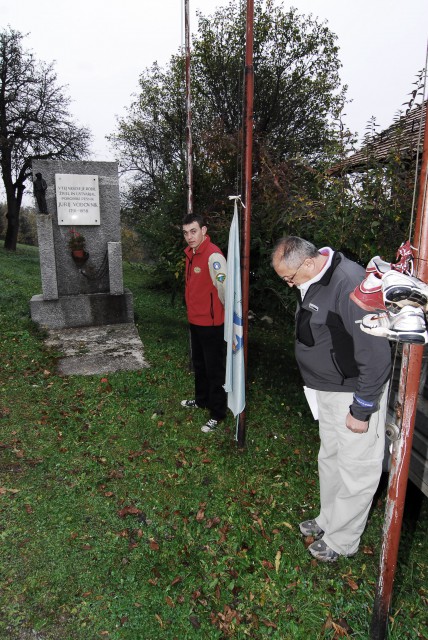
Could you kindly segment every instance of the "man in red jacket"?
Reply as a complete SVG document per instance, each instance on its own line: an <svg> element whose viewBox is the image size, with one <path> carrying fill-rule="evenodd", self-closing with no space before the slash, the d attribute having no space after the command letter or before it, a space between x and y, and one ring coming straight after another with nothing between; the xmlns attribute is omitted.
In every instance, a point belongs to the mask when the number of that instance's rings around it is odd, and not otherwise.
<svg viewBox="0 0 428 640"><path fill-rule="evenodd" d="M212 432L225 417L227 410L227 396L223 386L225 382L224 304L227 269L226 261L220 249L209 240L206 223L201 215L189 214L184 217L182 224L184 238L188 245L186 249L185 295L191 340L192 359L195 376L195 398L181 401L183 408L207 408L211 416L201 429L205 433Z"/></svg>

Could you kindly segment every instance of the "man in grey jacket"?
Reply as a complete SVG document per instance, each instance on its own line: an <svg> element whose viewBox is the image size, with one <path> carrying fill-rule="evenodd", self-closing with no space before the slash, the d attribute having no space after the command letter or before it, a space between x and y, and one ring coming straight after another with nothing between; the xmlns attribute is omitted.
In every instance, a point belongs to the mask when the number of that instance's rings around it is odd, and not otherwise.
<svg viewBox="0 0 428 640"><path fill-rule="evenodd" d="M299 237L291 236L280 239L273 250L272 264L276 272L286 284L299 290L296 317L296 333L295 354L305 385L314 391L318 410L319 430L321 443L318 458L320 489L320 513L314 519L299 523L303 535L316 538L307 550L318 560L328 562L336 561L340 555L351 556L357 552L361 536L365 527L372 500L380 479L384 449L387 385L391 367L391 350L388 342L362 332L358 323L366 312L349 299L349 295L365 276L365 269L328 247L317 250L313 244Z"/></svg>

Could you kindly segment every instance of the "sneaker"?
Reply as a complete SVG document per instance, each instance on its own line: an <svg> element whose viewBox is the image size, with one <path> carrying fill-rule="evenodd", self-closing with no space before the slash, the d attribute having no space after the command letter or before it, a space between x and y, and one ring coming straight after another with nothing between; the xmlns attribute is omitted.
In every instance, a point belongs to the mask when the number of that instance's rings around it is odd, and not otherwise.
<svg viewBox="0 0 428 640"><path fill-rule="evenodd" d="M218 425L218 421L214 419L209 419L206 424L201 427L201 431L205 433L209 433L215 431Z"/></svg>
<svg viewBox="0 0 428 640"><path fill-rule="evenodd" d="M428 300L428 285L417 278L413 276L398 272L393 270L385 274L382 278L382 286L384 302L387 309L398 308L408 305L417 307L419 306L426 307Z"/></svg>
<svg viewBox="0 0 428 640"><path fill-rule="evenodd" d="M425 317L423 310L420 307L404 306L398 313L394 314L386 312L376 315L368 315L363 317L360 326L361 330L369 334L380 337L384 337L394 341L415 344L428 344L428 338Z"/></svg>
<svg viewBox="0 0 428 640"><path fill-rule="evenodd" d="M182 400L180 404L181 404L182 407L192 409L200 408L197 404L195 400L191 399L190 400L186 399L184 400Z"/></svg>
<svg viewBox="0 0 428 640"><path fill-rule="evenodd" d="M321 539L316 541L307 547L312 556L318 560L324 562L334 562L338 560L340 554L336 552L332 549Z"/></svg>
<svg viewBox="0 0 428 640"><path fill-rule="evenodd" d="M324 531L320 528L315 519L311 519L313 520L308 520L303 522L299 524L299 528L301 532L305 537L312 536L316 541L324 535Z"/></svg>
<svg viewBox="0 0 428 640"><path fill-rule="evenodd" d="M368 273L367 277L350 293L350 299L360 307L367 311L385 310L382 288L382 281L381 276L376 270Z"/></svg>
<svg viewBox="0 0 428 640"><path fill-rule="evenodd" d="M367 265L366 270L367 275L371 273L376 273L380 278L385 273L391 270L393 267L390 263L383 260L378 256L376 256L371 259Z"/></svg>

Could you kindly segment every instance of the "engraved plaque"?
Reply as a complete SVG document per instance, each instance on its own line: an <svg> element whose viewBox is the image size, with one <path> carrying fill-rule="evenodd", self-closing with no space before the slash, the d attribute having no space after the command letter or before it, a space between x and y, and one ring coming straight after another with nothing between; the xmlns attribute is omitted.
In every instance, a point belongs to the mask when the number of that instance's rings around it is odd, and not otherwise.
<svg viewBox="0 0 428 640"><path fill-rule="evenodd" d="M100 225L99 185L98 184L98 175L65 174L55 174L58 225L69 225L73 226L94 225Z"/></svg>

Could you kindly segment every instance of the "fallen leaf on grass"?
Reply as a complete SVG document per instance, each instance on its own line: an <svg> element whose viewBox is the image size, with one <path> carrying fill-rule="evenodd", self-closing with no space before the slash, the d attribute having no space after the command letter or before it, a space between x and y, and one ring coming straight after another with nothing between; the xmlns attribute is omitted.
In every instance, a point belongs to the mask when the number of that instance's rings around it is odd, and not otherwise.
<svg viewBox="0 0 428 640"><path fill-rule="evenodd" d="M189 621L194 628L196 629L200 629L201 625L200 621L199 620L196 616L189 616Z"/></svg>
<svg viewBox="0 0 428 640"><path fill-rule="evenodd" d="M19 493L20 490L16 489L9 489L5 487L0 487L0 495L5 495L6 493L10 493L14 494Z"/></svg>
<svg viewBox="0 0 428 640"><path fill-rule="evenodd" d="M150 549L154 551L158 551L160 548L158 543L152 538L150 539L149 540L149 545Z"/></svg>
<svg viewBox="0 0 428 640"><path fill-rule="evenodd" d="M220 535L219 544L225 543L227 539L227 534L230 528L230 527L226 522L226 524L219 528Z"/></svg>
<svg viewBox="0 0 428 640"><path fill-rule="evenodd" d="M118 516L122 518L123 518L129 515L139 515L143 512L142 511L136 507L132 506L125 506L124 508L119 511L118 512Z"/></svg>
<svg viewBox="0 0 428 640"><path fill-rule="evenodd" d="M304 538L304 544L305 548L309 547L314 541L315 543L315 538L312 536L307 536L305 537Z"/></svg>
<svg viewBox="0 0 428 640"><path fill-rule="evenodd" d="M196 520L197 522L201 522L205 517L205 513L206 503L200 503L198 513L197 511Z"/></svg>
<svg viewBox="0 0 428 640"><path fill-rule="evenodd" d="M281 559L282 554L280 550L278 550L275 557L275 567L277 574L279 571Z"/></svg>
<svg viewBox="0 0 428 640"><path fill-rule="evenodd" d="M220 524L221 521L219 517L215 516L217 517L210 518L207 520L205 526L210 529Z"/></svg>
<svg viewBox="0 0 428 640"><path fill-rule="evenodd" d="M358 590L359 587L357 583L351 578L347 576L346 578L345 578L348 585L351 589L355 591Z"/></svg>
<svg viewBox="0 0 428 640"><path fill-rule="evenodd" d="M323 631L333 629L335 633L334 640L337 640L338 638L349 637L349 634L352 634L353 632L351 628L345 620L341 618L335 621L329 615L323 627Z"/></svg>
<svg viewBox="0 0 428 640"><path fill-rule="evenodd" d="M272 628L277 629L277 625L274 623L268 620L261 620L260 622L266 626Z"/></svg>
<svg viewBox="0 0 428 640"><path fill-rule="evenodd" d="M117 470L114 469L109 472L108 477L112 479L122 479L124 476L124 474L122 470L121 469Z"/></svg>
<svg viewBox="0 0 428 640"><path fill-rule="evenodd" d="M242 617L238 612L227 605L224 606L223 612L218 612L217 614L211 613L210 616L212 624L218 627L225 635L229 636L232 624L234 625L238 625L241 623Z"/></svg>
<svg viewBox="0 0 428 640"><path fill-rule="evenodd" d="M271 541L270 537L266 534L261 518L255 513L251 513L251 515L254 521L259 525L261 534L268 542L272 542Z"/></svg>

